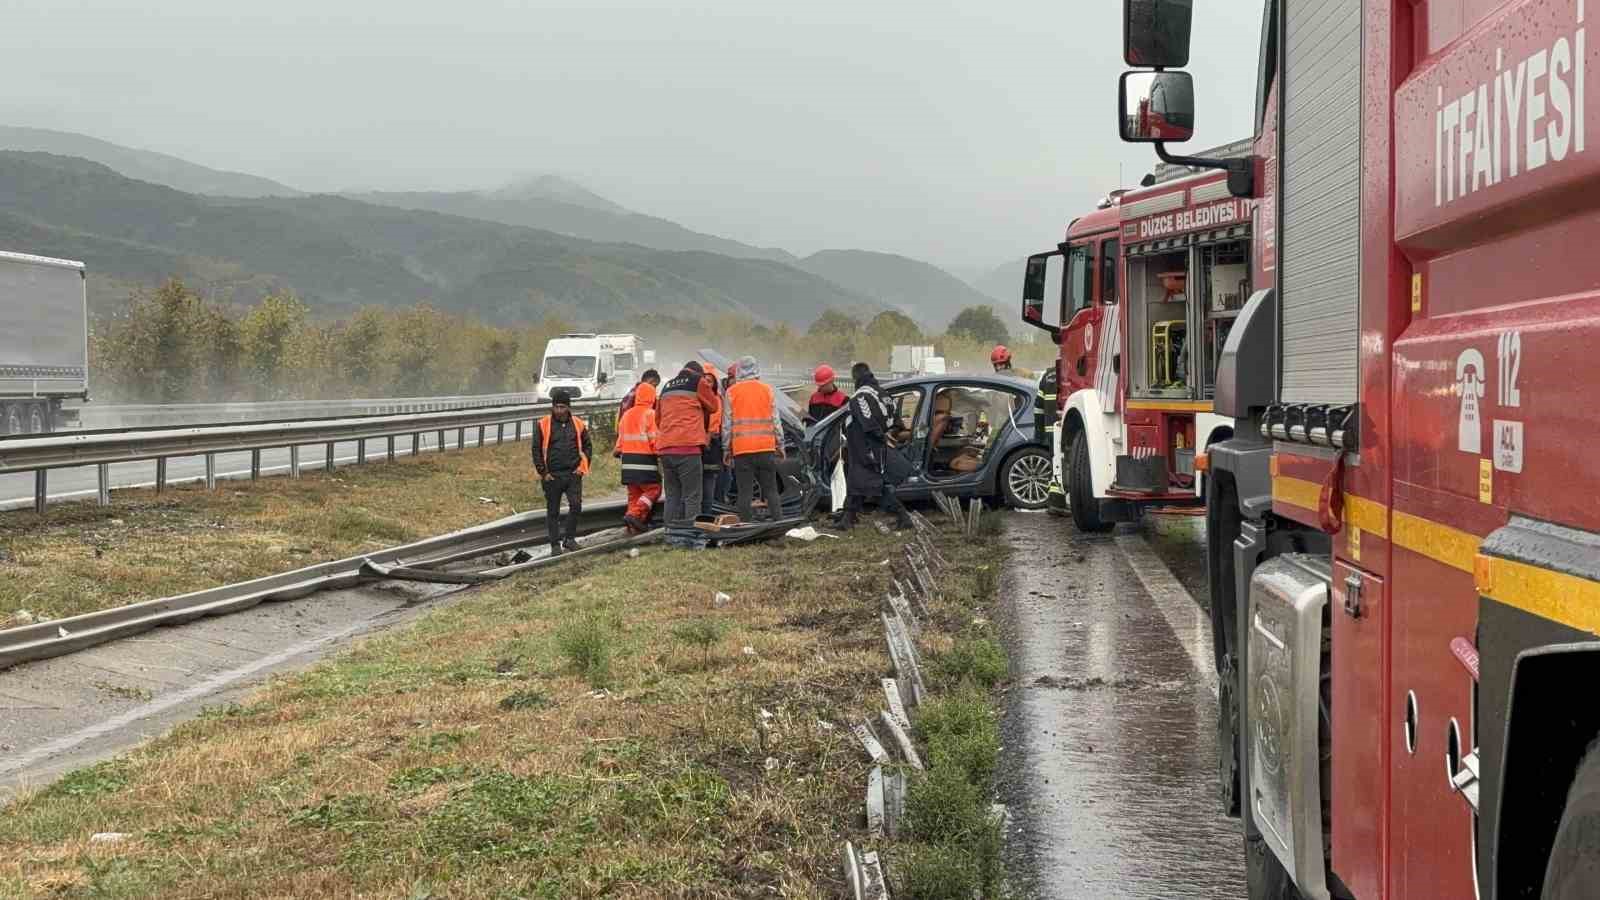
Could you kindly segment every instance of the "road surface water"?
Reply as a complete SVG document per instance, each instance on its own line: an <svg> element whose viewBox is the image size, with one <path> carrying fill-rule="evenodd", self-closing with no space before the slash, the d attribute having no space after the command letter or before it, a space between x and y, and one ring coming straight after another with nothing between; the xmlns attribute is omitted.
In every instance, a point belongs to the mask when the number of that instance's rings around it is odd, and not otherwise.
<svg viewBox="0 0 1600 900"><path fill-rule="evenodd" d="M1200 600L1189 596L1197 577L1203 592L1203 525L1191 519L1094 536L1080 535L1068 520L1041 514L1008 515L1003 538L1013 549L1001 587L1001 624L1012 660L1013 684L1007 695L1000 800L1008 806L1008 872L1020 896L1047 898L1231 898L1244 896L1242 844L1237 822L1221 815L1217 798L1213 675L1209 670L1209 627Z"/></svg>

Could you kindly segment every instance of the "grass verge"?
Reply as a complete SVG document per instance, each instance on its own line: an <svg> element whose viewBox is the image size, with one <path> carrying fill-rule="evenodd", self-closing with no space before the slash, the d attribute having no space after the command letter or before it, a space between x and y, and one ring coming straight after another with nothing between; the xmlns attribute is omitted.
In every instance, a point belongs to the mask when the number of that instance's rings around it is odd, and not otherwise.
<svg viewBox="0 0 1600 900"><path fill-rule="evenodd" d="M253 578L435 535L544 505L525 441L338 469L334 474L306 472L299 481L277 476L257 482L223 481L214 493L199 486L177 487L159 496L152 490L117 490L112 507L101 508L88 501L53 504L42 517L30 511L0 512L0 628L68 616ZM596 453L595 470L584 482L587 496L607 496L618 491L618 468L609 453Z"/></svg>
<svg viewBox="0 0 1600 900"><path fill-rule="evenodd" d="M903 539L860 527L848 539L779 543L692 554L651 548L634 558L579 559L481 591L305 673L277 680L243 704L214 710L127 756L69 776L59 785L17 801L0 816L0 896L193 897L654 897L839 896L845 889L838 861L842 840L863 838L862 798L869 765L847 725L878 710L877 679L890 671L877 612ZM924 632L931 651L950 651L957 633L975 628L964 605L955 604ZM954 571L990 561L991 549L946 540ZM90 843L97 831L127 834L117 843ZM982 761L968 752L952 773ZM717 590L733 597L717 607Z"/></svg>

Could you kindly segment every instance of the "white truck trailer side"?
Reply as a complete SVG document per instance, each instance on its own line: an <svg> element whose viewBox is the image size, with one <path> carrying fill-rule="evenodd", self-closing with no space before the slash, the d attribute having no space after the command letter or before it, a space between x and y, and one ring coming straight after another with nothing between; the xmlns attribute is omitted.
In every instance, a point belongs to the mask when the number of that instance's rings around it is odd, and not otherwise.
<svg viewBox="0 0 1600 900"><path fill-rule="evenodd" d="M0 251L0 436L51 432L76 420L77 410L62 407L65 399L88 400L88 320L85 265L79 262Z"/></svg>

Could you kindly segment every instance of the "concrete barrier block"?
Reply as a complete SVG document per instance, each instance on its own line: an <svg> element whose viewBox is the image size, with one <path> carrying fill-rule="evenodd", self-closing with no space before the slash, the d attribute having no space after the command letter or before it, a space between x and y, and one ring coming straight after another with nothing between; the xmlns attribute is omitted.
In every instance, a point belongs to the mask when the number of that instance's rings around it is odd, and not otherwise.
<svg viewBox="0 0 1600 900"><path fill-rule="evenodd" d="M885 818L884 776L882 766L874 766L869 773L866 801L866 815L868 834L874 838L884 837Z"/></svg>
<svg viewBox="0 0 1600 900"><path fill-rule="evenodd" d="M879 765L883 765L892 761L889 755L886 751L868 722L862 721L851 726L853 732L873 762Z"/></svg>
<svg viewBox="0 0 1600 900"><path fill-rule="evenodd" d="M907 780L903 771L893 770L885 774L883 785L884 815L884 828L888 837L893 838L898 836L904 815Z"/></svg>
<svg viewBox="0 0 1600 900"><path fill-rule="evenodd" d="M903 759L916 770L923 770L924 766L907 729L902 727L900 723L890 711L882 710L880 714L881 719L899 750Z"/></svg>
<svg viewBox="0 0 1600 900"><path fill-rule="evenodd" d="M905 729L909 730L911 725L899 684L895 678L883 678L882 687L890 713L900 722Z"/></svg>

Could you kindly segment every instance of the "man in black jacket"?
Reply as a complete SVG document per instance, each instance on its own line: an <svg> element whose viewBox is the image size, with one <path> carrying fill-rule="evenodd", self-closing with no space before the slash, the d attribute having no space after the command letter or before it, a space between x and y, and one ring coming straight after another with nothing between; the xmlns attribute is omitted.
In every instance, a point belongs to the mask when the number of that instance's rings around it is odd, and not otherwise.
<svg viewBox="0 0 1600 900"><path fill-rule="evenodd" d="M577 550L576 535L577 520L582 508L582 478L588 473L592 456L592 442L586 422L570 413L571 394L569 390L559 388L552 392L551 414L539 420L537 432L532 439L532 461L541 478L547 505L547 526L552 555L559 555L565 550ZM565 495L569 512L565 524L565 541L561 540L561 500Z"/></svg>
<svg viewBox="0 0 1600 900"><path fill-rule="evenodd" d="M843 530L852 529L868 498L877 500L881 510L896 514L896 529L910 528L913 523L885 476L892 423L877 381L867 364L858 362L851 368L855 391L849 403L846 430L846 464L847 498L843 517L839 526Z"/></svg>

